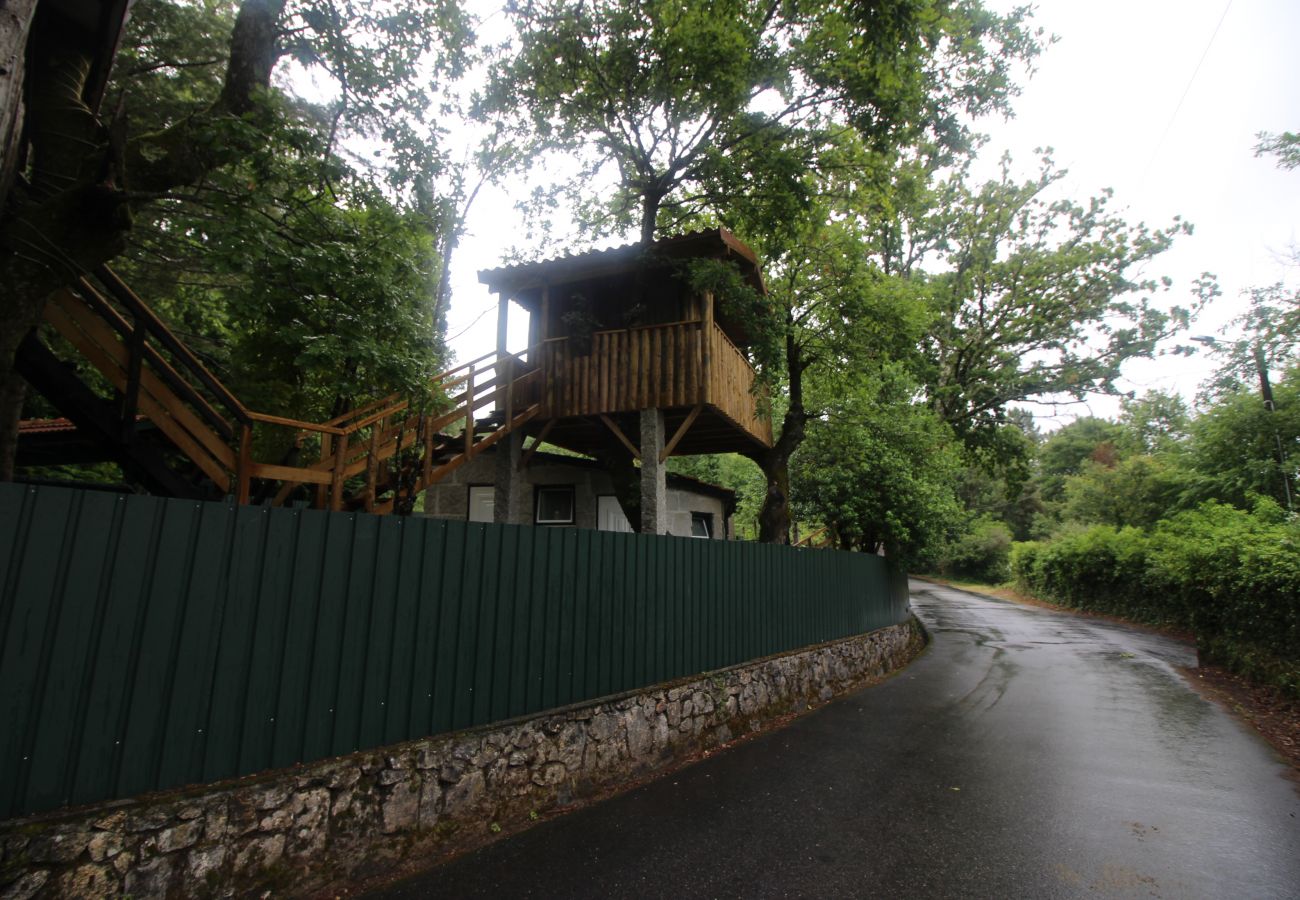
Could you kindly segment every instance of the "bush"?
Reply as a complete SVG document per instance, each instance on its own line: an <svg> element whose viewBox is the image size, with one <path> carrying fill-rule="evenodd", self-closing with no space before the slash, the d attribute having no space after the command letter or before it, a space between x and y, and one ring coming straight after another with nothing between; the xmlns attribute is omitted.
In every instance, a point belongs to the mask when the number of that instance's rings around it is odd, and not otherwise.
<svg viewBox="0 0 1300 900"><path fill-rule="evenodd" d="M1008 562L1012 545L1012 533L1006 525L987 516L983 516L975 521L958 539L947 546L939 562L940 574L949 577L964 578L991 584L999 584L1009 579L1010 573Z"/></svg>
<svg viewBox="0 0 1300 900"><path fill-rule="evenodd" d="M1277 685L1300 698L1300 523L1287 521L1275 502L1265 499L1249 512L1213 502L1163 521L1151 532L1102 525L1062 534L1049 541L1020 543L1013 546L1009 563L1016 584L1027 592L1074 608L1112 613L1147 622L1188 626L1195 632L1201 657L1222 663L1250 677Z"/></svg>

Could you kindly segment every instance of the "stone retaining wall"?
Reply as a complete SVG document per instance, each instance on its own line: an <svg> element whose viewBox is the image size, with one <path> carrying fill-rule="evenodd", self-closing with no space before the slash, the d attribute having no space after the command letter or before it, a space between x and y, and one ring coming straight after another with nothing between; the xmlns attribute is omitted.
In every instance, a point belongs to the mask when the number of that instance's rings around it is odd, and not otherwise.
<svg viewBox="0 0 1300 900"><path fill-rule="evenodd" d="M524 719L438 736L242 780L0 824L0 900L40 897L182 897L301 896L391 870L401 859L427 859L487 842L500 833L524 827L547 811L618 787L635 777L671 766L697 752L724 743L901 667L925 642L915 621L835 642Z"/></svg>

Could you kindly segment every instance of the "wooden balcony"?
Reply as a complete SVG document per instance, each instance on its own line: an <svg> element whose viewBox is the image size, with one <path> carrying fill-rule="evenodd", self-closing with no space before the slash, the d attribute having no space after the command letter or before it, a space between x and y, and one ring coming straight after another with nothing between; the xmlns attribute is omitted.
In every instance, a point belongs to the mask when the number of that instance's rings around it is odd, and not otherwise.
<svg viewBox="0 0 1300 900"><path fill-rule="evenodd" d="M635 435L635 424L629 415L651 407L665 410L670 432L694 413L694 419L674 451L682 454L729 451L756 452L772 445L771 421L758 413L766 405L754 391L755 373L742 353L715 323L699 320L595 332L587 342L573 337L549 339L541 345L540 361L542 372L540 406L532 431L554 419L546 440L579 452L589 452L603 439L601 415L619 422L623 431Z"/></svg>

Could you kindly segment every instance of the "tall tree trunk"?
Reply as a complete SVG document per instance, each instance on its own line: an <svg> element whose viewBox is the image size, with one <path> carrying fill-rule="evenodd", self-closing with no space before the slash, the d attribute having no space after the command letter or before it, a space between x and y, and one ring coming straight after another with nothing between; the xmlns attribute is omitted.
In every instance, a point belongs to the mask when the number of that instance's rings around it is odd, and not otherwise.
<svg viewBox="0 0 1300 900"><path fill-rule="evenodd" d="M794 335L792 322L788 322L786 336L786 356L788 376L789 405L783 418L780 436L773 447L755 458L766 478L766 491L758 519L760 542L782 544L790 543L791 515L789 501L789 461L806 436L806 425L809 417L804 406L802 377L806 367L801 348Z"/></svg>
<svg viewBox="0 0 1300 900"><path fill-rule="evenodd" d="M642 246L647 246L655 240L657 213L667 192L656 184L645 188L642 199L642 210L640 228L640 242Z"/></svg>

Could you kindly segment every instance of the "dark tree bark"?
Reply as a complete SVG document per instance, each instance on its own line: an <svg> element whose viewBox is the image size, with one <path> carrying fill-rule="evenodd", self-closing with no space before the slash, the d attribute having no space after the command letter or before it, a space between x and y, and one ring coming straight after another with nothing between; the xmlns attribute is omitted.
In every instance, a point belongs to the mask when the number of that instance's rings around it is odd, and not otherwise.
<svg viewBox="0 0 1300 900"><path fill-rule="evenodd" d="M26 119L33 164L30 184L16 180L0 213L0 281L7 295L0 309L0 480L11 480L23 391L14 387L14 355L24 336L40 321L46 297L84 272L112 259L124 249L132 205L178 187L198 183L209 171L239 159L252 148L254 129L227 127L234 118L256 119L259 93L266 89L277 57L277 27L286 0L244 0L233 28L225 85L218 101L204 114L188 118L158 133L133 137L124 147L114 147L103 124L83 100L94 52L79 35L57 28L40 29L30 48L28 68L33 83Z"/></svg>
<svg viewBox="0 0 1300 900"><path fill-rule="evenodd" d="M806 427L809 416L804 406L803 391L803 376L808 364L803 355L803 349L794 335L793 322L788 322L786 334L786 356L788 375L789 405L782 421L781 433L773 448L755 457L756 462L764 474L767 485L763 504L759 514L759 541L765 543L788 544L790 540L791 513L789 503L789 461L806 436Z"/></svg>

